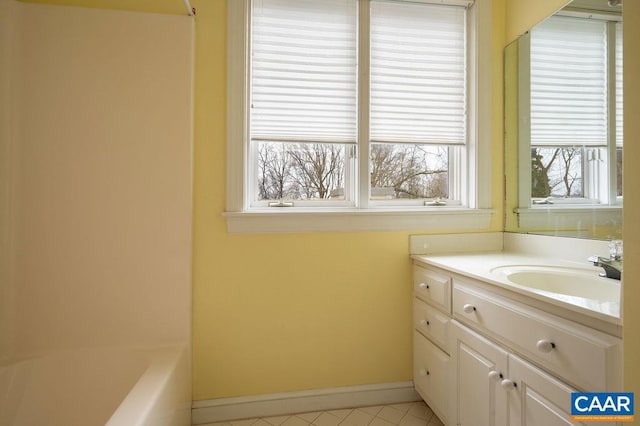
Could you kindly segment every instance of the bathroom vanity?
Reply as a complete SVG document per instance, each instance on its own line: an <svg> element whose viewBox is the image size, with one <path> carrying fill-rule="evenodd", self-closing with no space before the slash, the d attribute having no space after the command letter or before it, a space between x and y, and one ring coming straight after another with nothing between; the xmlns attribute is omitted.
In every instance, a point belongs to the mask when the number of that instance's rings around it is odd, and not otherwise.
<svg viewBox="0 0 640 426"><path fill-rule="evenodd" d="M414 381L416 390L446 425L571 425L571 391L591 392L622 391L622 324L620 318L620 282L599 276L599 270L581 259L587 251L573 250L574 258L554 256L554 249L547 250L543 245L558 243L559 238L537 237L538 250L522 250L531 240L532 236L510 235L510 240L496 251L413 254ZM556 244L555 250L565 251Z"/></svg>

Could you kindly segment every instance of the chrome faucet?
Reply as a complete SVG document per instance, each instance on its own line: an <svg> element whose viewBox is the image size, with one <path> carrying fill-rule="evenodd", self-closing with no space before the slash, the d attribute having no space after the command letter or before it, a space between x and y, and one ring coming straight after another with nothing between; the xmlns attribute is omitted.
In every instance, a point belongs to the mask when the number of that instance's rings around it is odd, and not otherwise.
<svg viewBox="0 0 640 426"><path fill-rule="evenodd" d="M621 280L621 276L623 265L622 260L608 259L595 255L588 258L589 261L593 263L594 266L602 267L605 272L601 273L600 272L600 276L614 279Z"/></svg>
<svg viewBox="0 0 640 426"><path fill-rule="evenodd" d="M610 258L605 258L595 255L588 258L589 261L593 263L594 266L602 267L605 271L599 276L620 280L623 268L622 251L622 241L616 240L609 244Z"/></svg>

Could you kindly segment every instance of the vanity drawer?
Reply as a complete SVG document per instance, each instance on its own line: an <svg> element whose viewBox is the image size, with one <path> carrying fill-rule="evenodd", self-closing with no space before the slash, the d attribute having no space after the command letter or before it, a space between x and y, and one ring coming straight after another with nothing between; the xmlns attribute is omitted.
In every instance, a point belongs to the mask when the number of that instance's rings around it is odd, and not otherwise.
<svg viewBox="0 0 640 426"><path fill-rule="evenodd" d="M606 391L619 390L621 383L621 340L581 325L490 293L476 287L455 281L453 292L453 308L454 316L469 325L485 331L498 340L502 340L524 356L567 381L586 391Z"/></svg>
<svg viewBox="0 0 640 426"><path fill-rule="evenodd" d="M417 298L414 298L413 309L414 328L419 331L438 345L448 353L448 329L450 318L446 315Z"/></svg>
<svg viewBox="0 0 640 426"><path fill-rule="evenodd" d="M449 314L451 313L451 277L422 268L418 266L414 266L413 271L414 292L415 296Z"/></svg>
<svg viewBox="0 0 640 426"><path fill-rule="evenodd" d="M413 369L414 385L416 390L443 422L447 425L447 415L449 408L449 384L451 380L450 363L450 357L418 332L414 330L414 339L413 346L414 352Z"/></svg>

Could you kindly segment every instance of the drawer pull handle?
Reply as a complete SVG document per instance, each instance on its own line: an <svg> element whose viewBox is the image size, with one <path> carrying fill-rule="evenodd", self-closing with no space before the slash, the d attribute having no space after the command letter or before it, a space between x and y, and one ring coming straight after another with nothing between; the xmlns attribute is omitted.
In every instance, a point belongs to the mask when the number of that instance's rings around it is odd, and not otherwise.
<svg viewBox="0 0 640 426"><path fill-rule="evenodd" d="M470 304L465 304L463 307L463 311L468 314L473 312L476 311L476 307Z"/></svg>
<svg viewBox="0 0 640 426"><path fill-rule="evenodd" d="M424 319L420 321L420 324L423 326L429 326L430 324L431 323L427 320Z"/></svg>
<svg viewBox="0 0 640 426"><path fill-rule="evenodd" d="M543 352L544 353L548 353L555 349L556 347L555 343L545 339L544 339L537 341L536 345L539 351Z"/></svg>
<svg viewBox="0 0 640 426"><path fill-rule="evenodd" d="M419 286L420 289L423 290L427 290L429 289L429 285L428 285L424 283L420 283Z"/></svg>
<svg viewBox="0 0 640 426"><path fill-rule="evenodd" d="M513 381L508 379L505 379L501 381L501 386L504 390L509 391L515 390L517 388L517 384Z"/></svg>
<svg viewBox="0 0 640 426"><path fill-rule="evenodd" d="M430 374L428 370L424 369L420 370L420 375L423 377L429 376Z"/></svg>
<svg viewBox="0 0 640 426"><path fill-rule="evenodd" d="M493 370L489 372L488 375L489 378L494 380L497 381L501 379L503 379L503 375L500 372Z"/></svg>

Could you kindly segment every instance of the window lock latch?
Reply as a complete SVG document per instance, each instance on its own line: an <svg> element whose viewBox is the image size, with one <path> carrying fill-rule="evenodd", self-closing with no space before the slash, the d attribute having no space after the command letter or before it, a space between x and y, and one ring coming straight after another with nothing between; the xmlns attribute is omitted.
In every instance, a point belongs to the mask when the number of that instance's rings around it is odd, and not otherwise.
<svg viewBox="0 0 640 426"><path fill-rule="evenodd" d="M291 202L279 201L275 201L273 202L269 202L268 205L270 207L293 207L295 203Z"/></svg>
<svg viewBox="0 0 640 426"><path fill-rule="evenodd" d="M437 200L428 200L424 202L424 206L446 206L447 204L448 203L444 200L440 199L435 199Z"/></svg>

